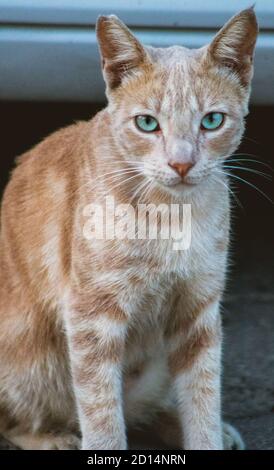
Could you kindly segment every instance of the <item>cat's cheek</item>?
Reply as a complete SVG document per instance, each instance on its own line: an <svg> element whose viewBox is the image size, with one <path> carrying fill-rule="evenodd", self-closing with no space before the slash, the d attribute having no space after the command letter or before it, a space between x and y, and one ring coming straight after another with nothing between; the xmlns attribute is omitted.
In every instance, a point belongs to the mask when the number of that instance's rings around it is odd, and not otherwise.
<svg viewBox="0 0 274 470"><path fill-rule="evenodd" d="M124 148L132 155L140 157L143 157L152 153L155 145L154 141L156 136L148 136L143 133L139 132L138 133L134 130L128 129L123 132L123 133L120 137L119 142L120 140L120 145Z"/></svg>
<svg viewBox="0 0 274 470"><path fill-rule="evenodd" d="M237 148L240 142L242 133L237 132L233 129L228 129L219 132L218 135L212 135L208 136L206 142L204 142L204 145L210 155L216 156L220 155L221 156L227 156Z"/></svg>

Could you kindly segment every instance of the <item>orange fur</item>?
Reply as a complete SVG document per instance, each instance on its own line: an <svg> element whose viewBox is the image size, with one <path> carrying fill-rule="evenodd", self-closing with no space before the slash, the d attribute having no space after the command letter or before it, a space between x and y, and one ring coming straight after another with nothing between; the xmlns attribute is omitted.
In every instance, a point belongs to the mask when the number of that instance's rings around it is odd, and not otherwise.
<svg viewBox="0 0 274 470"><path fill-rule="evenodd" d="M144 48L126 27L115 17L100 17L97 29L109 105L89 122L80 122L54 133L20 158L4 194L1 212L0 261L0 432L17 444L27 448L74 448L77 444L77 433L82 432L82 448L126 449L126 426L152 422L162 415L168 423L174 416L174 397L178 407L179 427L185 424L183 445L187 448L222 448L219 380L221 336L218 305L224 284L229 223L229 204L225 177L214 173L220 158L234 151L241 139L249 95L252 71L251 60L257 32L254 11L248 10L233 18L209 46L193 51L178 47L163 49ZM115 197L117 203L132 203L135 211L138 201L149 203L192 203L193 241L188 252L172 252L170 240L88 240L82 235L86 218L82 211L90 203L103 204L108 193ZM215 134L207 135L199 130L200 119L211 108L224 108L227 115L226 124ZM140 132L133 123L133 115L147 109L161 121L161 131L151 135ZM136 193L136 187L150 177L153 183L148 192ZM189 167L184 186L174 167ZM245 60L244 68L238 68L237 55ZM236 48L226 48L229 36ZM136 159L140 167L134 169Z"/></svg>

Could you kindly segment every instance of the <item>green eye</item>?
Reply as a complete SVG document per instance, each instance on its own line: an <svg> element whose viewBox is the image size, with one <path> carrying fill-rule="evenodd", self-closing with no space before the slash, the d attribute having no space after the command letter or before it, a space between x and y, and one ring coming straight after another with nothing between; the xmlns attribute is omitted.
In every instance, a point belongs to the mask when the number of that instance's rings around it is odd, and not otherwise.
<svg viewBox="0 0 274 470"><path fill-rule="evenodd" d="M224 115L223 113L215 112L211 112L213 113L209 113L204 116L201 122L201 127L202 129L212 131L210 130L215 130L219 128L220 128L224 121Z"/></svg>
<svg viewBox="0 0 274 470"><path fill-rule="evenodd" d="M156 119L149 115L139 115L135 117L135 123L138 129L139 129L144 132L153 132L161 130L158 122Z"/></svg>

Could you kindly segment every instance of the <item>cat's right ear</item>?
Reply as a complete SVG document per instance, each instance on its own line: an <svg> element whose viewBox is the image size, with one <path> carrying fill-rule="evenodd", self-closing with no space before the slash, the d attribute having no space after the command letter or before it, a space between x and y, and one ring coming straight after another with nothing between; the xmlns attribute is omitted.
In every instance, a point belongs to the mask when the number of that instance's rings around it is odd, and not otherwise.
<svg viewBox="0 0 274 470"><path fill-rule="evenodd" d="M112 90L116 88L121 84L123 77L135 69L141 66L148 60L148 56L144 48L123 22L118 19L114 14L109 16L100 16L97 21L96 30L101 57L103 73L108 89Z"/></svg>
<svg viewBox="0 0 274 470"><path fill-rule="evenodd" d="M253 58L255 45L258 33L258 26L253 6L252 7L242 11L230 19L217 34L210 45L208 50L210 55L217 64L230 69L237 74L241 81L243 86L249 85L253 72Z"/></svg>

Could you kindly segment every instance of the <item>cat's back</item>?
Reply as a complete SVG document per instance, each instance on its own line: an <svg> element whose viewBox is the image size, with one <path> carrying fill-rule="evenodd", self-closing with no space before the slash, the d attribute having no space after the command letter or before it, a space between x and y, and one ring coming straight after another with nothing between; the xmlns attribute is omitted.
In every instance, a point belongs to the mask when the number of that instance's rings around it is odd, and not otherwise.
<svg viewBox="0 0 274 470"><path fill-rule="evenodd" d="M29 286L33 283L34 296L39 295L35 290L42 287L57 285L61 286L60 280L68 275L70 266L70 254L69 250L74 208L79 193L78 189L81 185L81 172L85 160L91 157L92 147L91 142L93 121L79 122L55 132L17 159L17 165L4 192L1 209L1 224L0 247L1 265L5 267L5 277L15 278L20 277L20 283Z"/></svg>
<svg viewBox="0 0 274 470"><path fill-rule="evenodd" d="M75 150L82 151L84 138L87 134L88 128L92 127L92 121L80 121L57 130L53 132L38 143L32 148L16 158L16 166L13 172L10 180L5 191L15 182L16 178L20 178L22 179L35 174L38 178L46 170L59 170L61 175L74 161L74 154ZM79 148L79 143L82 142L81 148Z"/></svg>
<svg viewBox="0 0 274 470"><path fill-rule="evenodd" d="M96 140L98 140L98 128L104 121L104 110L95 115L90 121L80 121L58 130L48 136L28 151L16 158L16 166L12 173L9 181L4 192L1 210L2 214L7 212L16 205L16 207L20 206L20 210L27 209L32 205L38 207L41 202L41 196L54 198L57 201L62 194L67 195L60 190L62 184L66 184L71 195L76 186L81 184L80 178L87 161L92 168L93 155L93 151L96 146Z"/></svg>

